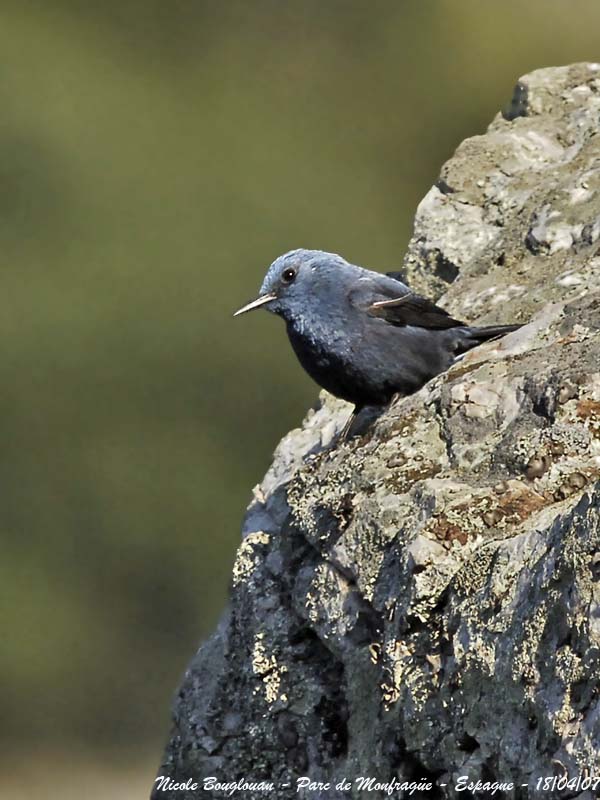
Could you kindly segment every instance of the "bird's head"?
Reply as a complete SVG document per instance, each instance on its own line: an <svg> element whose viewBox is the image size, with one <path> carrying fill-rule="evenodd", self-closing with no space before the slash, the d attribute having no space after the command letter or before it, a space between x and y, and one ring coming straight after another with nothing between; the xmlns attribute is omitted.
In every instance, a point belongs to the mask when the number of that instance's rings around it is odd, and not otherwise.
<svg viewBox="0 0 600 800"><path fill-rule="evenodd" d="M234 316L262 307L290 321L306 315L316 305L321 302L327 302L328 295L343 282L345 271L353 269L343 258L338 255L316 250L297 249L278 257L270 266L263 281L258 298L236 311Z"/></svg>

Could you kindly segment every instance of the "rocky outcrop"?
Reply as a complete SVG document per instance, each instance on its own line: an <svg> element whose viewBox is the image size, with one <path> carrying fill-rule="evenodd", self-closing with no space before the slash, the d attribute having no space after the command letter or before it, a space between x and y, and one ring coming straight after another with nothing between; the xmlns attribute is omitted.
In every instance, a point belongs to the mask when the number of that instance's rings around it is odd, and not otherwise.
<svg viewBox="0 0 600 800"><path fill-rule="evenodd" d="M189 668L175 702L172 734L159 775L191 785L213 775L220 783L272 781L272 793L251 787L242 796L356 798L367 792L356 780L422 782L413 797L455 797L459 778L515 784L501 793L502 798L596 796L582 780L566 794L538 780L600 774L600 296L600 65L584 64L535 72L519 80L509 112L497 116L486 133L463 142L420 205L404 268L412 287L440 300L453 315L482 324L524 322L519 331L468 353L456 366L378 416L364 419L361 433L343 445L334 443L350 407L328 396L277 447L271 469L254 492L234 568L230 608L213 637L200 649ZM223 788L169 790L165 783L154 797L226 796ZM297 790L302 775L315 783ZM386 796L382 787L367 796Z"/></svg>

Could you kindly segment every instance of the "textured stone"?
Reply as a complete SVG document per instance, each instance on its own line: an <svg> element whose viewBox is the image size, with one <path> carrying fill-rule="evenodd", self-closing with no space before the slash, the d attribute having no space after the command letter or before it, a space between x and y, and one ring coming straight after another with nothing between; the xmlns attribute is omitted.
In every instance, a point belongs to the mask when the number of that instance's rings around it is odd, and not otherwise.
<svg viewBox="0 0 600 800"><path fill-rule="evenodd" d="M320 408L283 439L247 513L235 566L230 606L217 631L192 660L175 703L173 728L160 773L181 781L208 776L275 781L275 797L359 798L357 788L295 792L298 775L319 782L351 781L360 776L434 782L434 797L453 797L450 785L462 774L473 780L515 781L517 788L502 797L526 797L520 785L546 775L600 771L600 710L597 698L600 657L600 304L600 65L581 64L535 72L519 81L509 112L495 119L486 133L463 142L419 207L404 268L414 288L437 297L452 314L477 323L524 322L522 330L472 351L449 371L364 424L362 434L338 447L334 441L351 408L323 393ZM194 792L159 792L156 797L195 797ZM530 789L529 798L557 796Z"/></svg>

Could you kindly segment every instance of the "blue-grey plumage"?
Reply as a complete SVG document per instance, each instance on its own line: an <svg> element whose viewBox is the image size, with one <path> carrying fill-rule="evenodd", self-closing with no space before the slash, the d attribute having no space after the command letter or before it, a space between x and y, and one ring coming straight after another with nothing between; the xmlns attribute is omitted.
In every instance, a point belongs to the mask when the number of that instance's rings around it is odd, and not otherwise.
<svg viewBox="0 0 600 800"><path fill-rule="evenodd" d="M259 298L240 309L236 315L262 306L284 319L291 344L302 366L318 384L333 394L355 404L358 409L366 405L384 405L396 394L407 395L416 391L430 379L448 368L459 355L485 341L517 329L519 325L476 328L454 319L445 311L427 299L415 294L398 279L351 264L338 255L316 250L299 249L283 254L272 263L261 286Z"/></svg>

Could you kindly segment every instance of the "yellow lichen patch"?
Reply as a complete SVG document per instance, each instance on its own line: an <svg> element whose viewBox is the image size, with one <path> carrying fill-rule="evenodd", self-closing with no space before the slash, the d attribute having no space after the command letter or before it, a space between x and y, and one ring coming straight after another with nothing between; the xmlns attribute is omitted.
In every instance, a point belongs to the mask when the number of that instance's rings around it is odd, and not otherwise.
<svg viewBox="0 0 600 800"><path fill-rule="evenodd" d="M233 587L248 579L254 570L257 564L258 558L255 548L258 545L265 545L269 543L270 539L270 535L262 531L259 531L248 534L238 548L233 568Z"/></svg>
<svg viewBox="0 0 600 800"><path fill-rule="evenodd" d="M456 573L453 579L453 583L454 587L457 592L466 596L473 595L484 587L488 579L490 566L494 558L496 549L493 545L487 548L480 548L474 551L471 556Z"/></svg>
<svg viewBox="0 0 600 800"><path fill-rule="evenodd" d="M384 708L386 711L390 710L393 705L397 702L400 696L398 688L385 682L381 684L382 696L384 703Z"/></svg>
<svg viewBox="0 0 600 800"><path fill-rule="evenodd" d="M305 598L305 607L307 610L308 615L308 619L313 623L317 622L319 617L318 602L318 597L315 592L307 591Z"/></svg>
<svg viewBox="0 0 600 800"><path fill-rule="evenodd" d="M264 686L265 698L268 704L272 704L278 699L287 700L285 693L280 695L282 675L288 671L287 666L278 664L274 654L268 654L265 645L263 632L258 632L254 642L252 658L252 668L255 675L261 679Z"/></svg>
<svg viewBox="0 0 600 800"><path fill-rule="evenodd" d="M415 656L413 644L397 640L391 640L386 643L384 650L384 657L387 663L383 668L385 679L381 684L382 699L385 711L389 710L400 699L402 686L409 692L411 702L416 709L422 709L431 693L431 684L439 684L439 678L431 668L430 662L418 660Z"/></svg>
<svg viewBox="0 0 600 800"><path fill-rule="evenodd" d="M373 664L378 664L381 656L381 645L378 643L371 643L369 646L369 651L371 660Z"/></svg>
<svg viewBox="0 0 600 800"><path fill-rule="evenodd" d="M571 694L571 687L583 677L584 671L583 671L580 658L568 648L563 648L556 653L555 671L564 687L564 692L560 709L556 712L551 721L554 728L557 733L562 734L565 727L572 720L573 714L573 708Z"/></svg>
<svg viewBox="0 0 600 800"><path fill-rule="evenodd" d="M513 661L512 676L515 681L522 681L525 685L525 691L528 697L533 698L535 691L535 686L539 681L539 672L535 662L543 632L546 624L548 611L543 603L535 609L533 615L525 621L523 628L522 639L515 651Z"/></svg>
<svg viewBox="0 0 600 800"><path fill-rule="evenodd" d="M480 632L474 630L469 633L467 648L463 647L460 637L455 637L454 642L454 653L457 661L464 661L464 668L477 667L489 676L493 676L495 671L496 650L494 642Z"/></svg>
<svg viewBox="0 0 600 800"><path fill-rule="evenodd" d="M335 567L327 562L323 562L316 567L311 582L309 590L305 594L305 606L308 618L313 624L323 625L325 630L328 634L343 635L347 632L348 619L344 612L344 608L347 598L349 589L348 582Z"/></svg>
<svg viewBox="0 0 600 800"><path fill-rule="evenodd" d="M436 671L432 670L430 661L421 662L415 658L414 645L410 642L391 640L386 643L383 651L379 651L379 657L385 659L386 663L383 667L385 678L381 683L381 694L384 710L388 711L400 699L402 686L409 692L411 702L415 708L422 709L431 693L431 684L439 684L439 678Z"/></svg>
<svg viewBox="0 0 600 800"><path fill-rule="evenodd" d="M403 641L389 640L384 644L383 656L386 662L383 667L383 671L386 677L380 686L382 694L382 698L385 710L389 710L400 698L400 689L403 677L408 664L412 659L412 652Z"/></svg>

